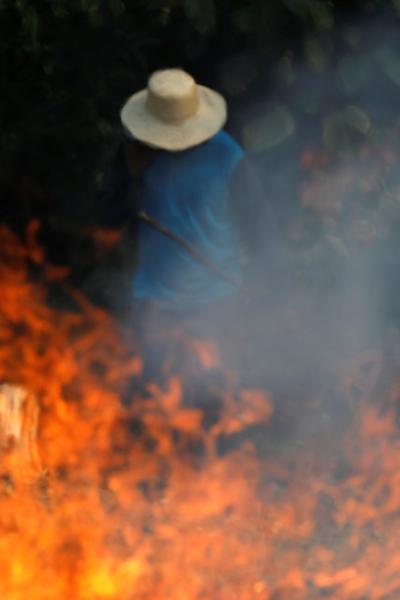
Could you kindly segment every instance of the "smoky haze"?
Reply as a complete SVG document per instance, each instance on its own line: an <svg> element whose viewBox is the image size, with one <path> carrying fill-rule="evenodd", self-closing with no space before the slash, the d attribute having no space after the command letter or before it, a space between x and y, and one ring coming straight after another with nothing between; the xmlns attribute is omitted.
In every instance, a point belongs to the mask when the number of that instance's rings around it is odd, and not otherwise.
<svg viewBox="0 0 400 600"><path fill-rule="evenodd" d="M247 139L251 161L261 185L260 197L255 201L252 191L242 189L242 205L236 207L236 215L245 243L243 266L244 289L235 292L232 298L209 310L176 317L176 324L195 336L216 339L227 364L234 367L244 385L265 388L272 393L275 406L274 425L267 441L262 435L261 446L270 448L310 436L326 438L345 428L351 417L341 385L347 371L359 356L383 352L396 363L397 333L396 316L397 257L396 224L400 216L400 178L397 173L400 66L395 60L400 47L396 32L386 20L349 24L346 31L350 42L344 39L336 53L326 48L321 40L317 51L328 53L323 70L310 68L305 59L293 64L295 82L289 91L271 87L265 95L254 98L253 109L241 109L240 122L264 126L263 112L283 106L294 122L285 139L268 147L270 132L266 126L267 149L252 153L252 142ZM152 328L163 327L151 315ZM282 128L284 138L286 122L274 125Z"/></svg>

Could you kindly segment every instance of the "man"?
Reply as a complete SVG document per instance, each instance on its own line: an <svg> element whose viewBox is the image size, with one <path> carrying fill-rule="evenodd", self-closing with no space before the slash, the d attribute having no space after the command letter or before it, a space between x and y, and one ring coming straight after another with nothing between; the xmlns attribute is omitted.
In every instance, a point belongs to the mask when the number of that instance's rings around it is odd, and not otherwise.
<svg viewBox="0 0 400 600"><path fill-rule="evenodd" d="M121 118L126 138L118 153L116 164L106 178L104 187L98 199L98 210L104 226L118 230L129 220L135 224L130 234L137 237L137 265L133 280L133 298L156 306L170 313L188 313L223 303L241 287L242 276L239 262L239 244L243 242L254 258L258 255L265 266L265 257L261 258L267 245L273 246L278 236L261 189L244 156L242 148L223 129L227 116L226 101L215 91L197 84L190 75L177 68L156 72L150 77L147 88L131 96L122 108ZM253 212L263 204L263 215Z"/></svg>

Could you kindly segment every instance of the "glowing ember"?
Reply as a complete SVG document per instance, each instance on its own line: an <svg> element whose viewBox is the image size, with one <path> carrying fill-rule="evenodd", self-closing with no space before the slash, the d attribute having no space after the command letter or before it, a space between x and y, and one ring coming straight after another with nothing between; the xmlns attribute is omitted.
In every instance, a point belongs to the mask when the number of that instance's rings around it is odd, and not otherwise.
<svg viewBox="0 0 400 600"><path fill-rule="evenodd" d="M0 597L9 600L102 600L229 600L310 600L327 597L349 600L399 598L400 589L400 550L397 533L400 522L400 443L394 414L399 388L392 388L384 414L371 404L364 385L362 401L352 407L355 422L337 441L335 454L305 447L294 456L266 459L258 456L249 436L234 450L222 452L220 440L270 420L272 402L264 392L240 388L234 375L223 370L214 346L181 338L181 368L165 367L158 380L139 386L142 363L109 316L82 303L82 314L64 314L46 307L43 289L27 281L30 256L52 277L58 275L43 265L43 257L31 238L26 248L4 229L0 234L5 256L0 268L2 299L0 310L0 379L13 388L2 388L2 424L12 426L14 446L2 455L0 497ZM29 414L29 440L37 439L40 460L30 461L30 477L21 479L20 473L26 466L26 453L13 452L24 437L19 415ZM14 393L19 399L9 417L4 407ZM344 377L344 394L348 391L357 378ZM38 416L38 429L32 426Z"/></svg>

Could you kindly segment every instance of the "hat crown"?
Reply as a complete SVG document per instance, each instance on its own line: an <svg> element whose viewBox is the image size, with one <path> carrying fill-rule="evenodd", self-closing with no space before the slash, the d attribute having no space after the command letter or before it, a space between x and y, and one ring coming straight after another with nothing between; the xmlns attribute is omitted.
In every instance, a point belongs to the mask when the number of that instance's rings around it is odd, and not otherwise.
<svg viewBox="0 0 400 600"><path fill-rule="evenodd" d="M176 123L187 119L196 114L199 105L198 90L195 80L189 74L182 70L178 69L169 69L155 72L149 79L147 90L147 108L155 117L163 121Z"/></svg>

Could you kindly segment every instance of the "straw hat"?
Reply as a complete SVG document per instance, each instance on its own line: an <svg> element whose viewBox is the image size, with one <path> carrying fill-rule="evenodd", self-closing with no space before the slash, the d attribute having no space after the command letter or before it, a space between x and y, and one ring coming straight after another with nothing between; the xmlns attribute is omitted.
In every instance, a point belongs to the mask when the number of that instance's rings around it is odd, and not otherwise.
<svg viewBox="0 0 400 600"><path fill-rule="evenodd" d="M216 92L206 87L198 85L190 75L179 69L169 69L155 72L149 79L147 89L140 91L129 98L121 110L121 120L124 127L131 136L151 147L165 149L171 151L179 151L198 145L215 135L224 125L227 115L225 99Z"/></svg>

